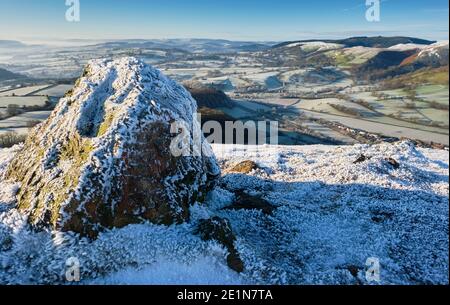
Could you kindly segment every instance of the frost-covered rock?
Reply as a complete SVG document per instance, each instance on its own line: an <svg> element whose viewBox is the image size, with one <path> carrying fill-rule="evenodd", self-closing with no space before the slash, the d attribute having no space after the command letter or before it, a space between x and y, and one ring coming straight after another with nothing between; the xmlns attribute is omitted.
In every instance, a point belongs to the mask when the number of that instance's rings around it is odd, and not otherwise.
<svg viewBox="0 0 450 305"><path fill-rule="evenodd" d="M101 60L91 61L73 89L62 99L47 121L38 126L32 131L23 148L12 161L6 171L6 179L22 183L18 195L18 207L33 225L49 227L57 230L78 232L83 235L94 236L104 228L119 227L148 220L158 224L169 224L182 222L188 218L190 205L204 197L220 174L220 170L208 144L203 141L204 157L176 157L171 153L170 144L174 136L169 129L173 121L184 121L191 129L191 142L196 131L200 129L199 123L193 119L198 107L190 94L180 85L169 79L153 68L134 58L125 58L113 61Z"/></svg>

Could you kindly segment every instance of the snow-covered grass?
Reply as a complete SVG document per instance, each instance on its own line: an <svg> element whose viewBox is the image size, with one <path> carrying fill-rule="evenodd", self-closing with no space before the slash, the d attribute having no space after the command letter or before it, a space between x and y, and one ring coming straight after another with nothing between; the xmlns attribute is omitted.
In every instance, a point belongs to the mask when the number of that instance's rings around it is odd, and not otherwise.
<svg viewBox="0 0 450 305"><path fill-rule="evenodd" d="M279 207L272 217L267 217L255 212L228 212L221 214L230 219L233 227L238 233L238 243L247 268L263 277L266 283L327 283L365 283L365 262L368 257L379 257L382 267L382 284L403 283L448 283L448 153L419 149L405 143L396 145L333 147L318 146L294 148L280 147L269 147L261 150L239 148L235 151L228 148L214 147L225 166L250 157L265 169L248 176L233 175L224 178L226 188L242 188L258 192L275 205ZM383 158L395 158L400 164L400 169L394 170ZM352 164L362 152L371 159L360 164ZM354 265L359 270L357 276L350 276L349 267ZM269 268L270 272L264 275L261 264Z"/></svg>
<svg viewBox="0 0 450 305"><path fill-rule="evenodd" d="M303 51L307 52L324 51L329 50L340 49L344 47L343 45L334 43L330 43L318 41L315 41L311 42L304 42L292 43L286 46L287 47L289 48L296 47L300 46Z"/></svg>
<svg viewBox="0 0 450 305"><path fill-rule="evenodd" d="M220 285L225 283L232 285L241 285L245 283L239 275L231 270L225 265L212 255L195 257L192 262L183 261L178 259L174 260L170 260L163 257L155 258L155 263L151 265L141 268L137 268L133 267L121 270L108 276L87 282L93 284L110 284L119 285L121 284L132 285Z"/></svg>
<svg viewBox="0 0 450 305"><path fill-rule="evenodd" d="M397 44L386 49L390 50L399 51L403 51L419 49L423 49L427 47L427 45L421 44L407 43L405 44Z"/></svg>
<svg viewBox="0 0 450 305"><path fill-rule="evenodd" d="M97 240L90 242L67 233L31 231L23 218L12 206L17 185L0 182L0 283L64 283L65 261L72 256L80 258L83 284L315 284L369 284L365 277L367 257L377 257L381 265L381 284L448 284L449 209L448 202L449 155L447 151L417 148L407 142L393 144L342 146L266 146L260 147L248 146L214 145L213 148L222 167L227 168L241 161L251 159L261 167L247 175L239 174L225 174L217 188L210 193L205 203L192 206L190 223L167 227L148 224L133 225L101 234ZM214 242L205 242L193 233L198 221L215 215L228 218L237 237L236 247L245 265L245 271L239 275L226 267L226 250ZM271 216L256 210L236 210L222 209L233 203L235 190L245 190L262 197L276 207ZM19 147L0 151L0 172L4 171L6 165ZM397 170L387 162L385 158L393 158L401 165ZM354 165L361 153L369 158L365 161Z"/></svg>

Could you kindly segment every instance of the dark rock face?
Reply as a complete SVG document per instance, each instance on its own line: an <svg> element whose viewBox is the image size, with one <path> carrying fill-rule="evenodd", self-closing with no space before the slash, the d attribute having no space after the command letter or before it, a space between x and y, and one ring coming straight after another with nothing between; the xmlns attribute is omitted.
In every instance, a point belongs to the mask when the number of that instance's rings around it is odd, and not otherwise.
<svg viewBox="0 0 450 305"><path fill-rule="evenodd" d="M133 58L111 61L98 60L90 62L85 72L76 85L60 102L48 120L35 128L28 138L23 149L9 165L6 175L8 179L20 182L21 186L18 196L18 208L29 216L29 222L34 225L64 231L73 231L93 238L103 229L124 226L145 221L161 224L181 223L189 218L189 205L201 200L212 187L221 171L206 140L202 142L204 154L200 156L175 156L171 150L171 142L175 135L171 133L171 122L182 120L190 127L189 141L193 142L193 134L200 130L199 124L194 118L198 106L186 90L151 67Z"/></svg>

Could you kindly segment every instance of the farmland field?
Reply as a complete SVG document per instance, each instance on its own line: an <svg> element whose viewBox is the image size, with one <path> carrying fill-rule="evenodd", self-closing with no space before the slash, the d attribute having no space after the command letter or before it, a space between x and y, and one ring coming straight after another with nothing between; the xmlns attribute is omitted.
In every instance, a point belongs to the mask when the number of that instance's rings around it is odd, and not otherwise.
<svg viewBox="0 0 450 305"><path fill-rule="evenodd" d="M19 96L24 96L29 94L34 93L40 90L42 90L50 86L48 85L41 85L37 86L32 86L14 89L6 91L0 92L0 97L5 96L14 96L12 95ZM37 94L35 95L39 95L41 94Z"/></svg>
<svg viewBox="0 0 450 305"><path fill-rule="evenodd" d="M449 88L448 86L440 85L425 85L423 86L419 86L416 90L418 97L431 102L435 102L448 105L449 101Z"/></svg>
<svg viewBox="0 0 450 305"><path fill-rule="evenodd" d="M355 103L340 99L336 98L326 98L324 99L316 99L306 100L308 99L300 100L295 106L301 109L317 111L321 112L325 112L333 114L345 114L345 112L340 111L331 105L336 105L345 107L351 109L356 112L363 116L372 116L375 114L368 109Z"/></svg>
<svg viewBox="0 0 450 305"><path fill-rule="evenodd" d="M19 135L26 135L29 133L30 129L27 127L9 127L7 128L0 128L0 135L2 135L8 133L13 132Z"/></svg>
<svg viewBox="0 0 450 305"><path fill-rule="evenodd" d="M449 113L450 112L441 110L430 108L427 108L423 109L418 110L423 114L431 119L432 121L437 122L441 122L448 126L449 124Z"/></svg>
<svg viewBox="0 0 450 305"><path fill-rule="evenodd" d="M4 128L13 128L28 127L27 124L28 122L41 121L42 121L49 117L51 113L50 111L36 111L32 112L28 112L12 117L2 120L0 120L0 130Z"/></svg>
<svg viewBox="0 0 450 305"><path fill-rule="evenodd" d="M73 85L56 85L58 86L53 86L39 91L34 94L39 95L46 95L54 97L62 97L68 91L73 88Z"/></svg>
<svg viewBox="0 0 450 305"><path fill-rule="evenodd" d="M304 120L301 124L303 126L314 132L331 139L334 139L343 143L348 144L356 144L357 142L353 139L350 137L343 135L342 134L331 129L316 122Z"/></svg>
<svg viewBox="0 0 450 305"><path fill-rule="evenodd" d="M293 106L300 101L299 99L295 98L266 98L262 99L259 100L263 101L266 104L270 105L286 107Z"/></svg>
<svg viewBox="0 0 450 305"><path fill-rule="evenodd" d="M448 130L446 135L441 128L441 133L430 131L421 130L409 127L403 127L395 125L391 125L386 122L379 122L366 120L344 116L339 116L331 114L308 111L304 110L302 112L309 116L337 122L345 125L351 128L360 129L377 134L382 134L393 137L400 137L415 138L424 141L432 141L438 143L443 143L447 145L449 144Z"/></svg>
<svg viewBox="0 0 450 305"><path fill-rule="evenodd" d="M4 97L0 97L0 108L4 108L8 107L8 105L14 104L22 107L23 106L44 106L46 105L47 97L45 96L2 96Z"/></svg>

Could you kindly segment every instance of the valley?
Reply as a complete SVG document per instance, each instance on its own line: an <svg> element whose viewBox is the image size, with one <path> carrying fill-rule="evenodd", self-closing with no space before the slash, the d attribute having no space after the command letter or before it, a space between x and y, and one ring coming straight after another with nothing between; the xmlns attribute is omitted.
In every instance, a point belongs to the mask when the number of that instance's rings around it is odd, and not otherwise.
<svg viewBox="0 0 450 305"><path fill-rule="evenodd" d="M334 41L303 41L278 44L272 42L250 43L213 40L123 41L101 43L79 47L31 46L20 45L16 48L0 48L0 68L10 72L7 80L0 80L0 135L9 134L26 135L30 126L45 119L58 101L73 85L87 61L93 58L135 56L156 67L167 75L189 87L206 89L226 93L204 105L199 103L202 111L214 110L220 117L236 120L275 120L279 122L280 130L279 143L287 145L372 143L388 138L406 138L430 144L449 145L448 42L436 42L404 37L357 37ZM354 136L365 132L369 136ZM225 104L220 99L227 99Z"/></svg>

